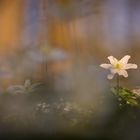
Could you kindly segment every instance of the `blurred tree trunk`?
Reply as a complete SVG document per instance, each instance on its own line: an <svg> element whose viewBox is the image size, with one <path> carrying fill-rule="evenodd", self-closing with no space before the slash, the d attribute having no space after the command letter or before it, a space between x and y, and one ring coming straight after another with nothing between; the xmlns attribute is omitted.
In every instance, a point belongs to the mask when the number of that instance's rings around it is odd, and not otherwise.
<svg viewBox="0 0 140 140"><path fill-rule="evenodd" d="M2 54L6 54L10 52L11 52L11 50L19 44L20 39L21 23L21 22L23 18L22 12L23 6L23 1L19 0L1 0L0 3L0 28L1 26L0 33L0 53Z"/></svg>

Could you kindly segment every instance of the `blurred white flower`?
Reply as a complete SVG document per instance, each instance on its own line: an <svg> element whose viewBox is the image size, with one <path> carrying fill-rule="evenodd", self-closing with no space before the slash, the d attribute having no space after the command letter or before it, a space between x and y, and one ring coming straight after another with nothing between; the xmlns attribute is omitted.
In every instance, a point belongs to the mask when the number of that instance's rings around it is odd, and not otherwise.
<svg viewBox="0 0 140 140"><path fill-rule="evenodd" d="M112 79L113 78L115 74L117 74L121 76L121 75L125 77L125 78L128 77L128 74L126 70L129 69L137 69L138 66L136 64L128 63L128 60L131 58L129 57L131 56L128 55L124 56L121 60L117 60L115 57L111 56L108 57L108 58L110 62L110 64L102 64L100 65L102 68L109 69L111 73L111 75L110 73L107 77L108 79Z"/></svg>
<svg viewBox="0 0 140 140"><path fill-rule="evenodd" d="M14 94L26 94L33 91L38 85L39 87L39 83L33 84L32 85L30 80L25 80L25 83L22 85L13 85L8 87L6 91L9 93Z"/></svg>
<svg viewBox="0 0 140 140"><path fill-rule="evenodd" d="M43 113L49 113L50 111L50 104L45 103L44 101L43 103L41 103L37 104L36 110L39 111L41 111Z"/></svg>
<svg viewBox="0 0 140 140"><path fill-rule="evenodd" d="M24 86L26 89L30 87L31 85L31 81L30 80L26 80L24 84Z"/></svg>
<svg viewBox="0 0 140 140"><path fill-rule="evenodd" d="M66 60L70 58L70 55L63 50L58 48L51 49L50 47L42 47L41 50L31 50L27 53L27 57L33 61L33 62L40 63L44 61L59 61Z"/></svg>
<svg viewBox="0 0 140 140"><path fill-rule="evenodd" d="M44 46L40 48L41 53L45 55L48 55L51 50L51 47L47 45L48 46Z"/></svg>
<svg viewBox="0 0 140 140"><path fill-rule="evenodd" d="M50 61L58 61L65 60L70 58L69 54L68 54L64 51L58 48L54 48L56 49L52 49L49 53L47 57L47 60Z"/></svg>
<svg viewBox="0 0 140 140"><path fill-rule="evenodd" d="M140 88L135 88L137 89L133 89L132 92L138 96L140 96Z"/></svg>
<svg viewBox="0 0 140 140"><path fill-rule="evenodd" d="M68 112L72 110L73 108L71 103L67 102L66 103L66 104L64 108L64 111Z"/></svg>

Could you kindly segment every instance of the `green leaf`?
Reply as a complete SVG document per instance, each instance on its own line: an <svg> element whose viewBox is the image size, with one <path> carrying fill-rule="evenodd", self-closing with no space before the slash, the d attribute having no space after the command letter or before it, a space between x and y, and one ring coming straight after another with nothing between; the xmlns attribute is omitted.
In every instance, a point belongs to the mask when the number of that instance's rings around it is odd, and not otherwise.
<svg viewBox="0 0 140 140"><path fill-rule="evenodd" d="M127 99L127 104L129 104L133 106L138 106L138 102L136 100L132 99Z"/></svg>

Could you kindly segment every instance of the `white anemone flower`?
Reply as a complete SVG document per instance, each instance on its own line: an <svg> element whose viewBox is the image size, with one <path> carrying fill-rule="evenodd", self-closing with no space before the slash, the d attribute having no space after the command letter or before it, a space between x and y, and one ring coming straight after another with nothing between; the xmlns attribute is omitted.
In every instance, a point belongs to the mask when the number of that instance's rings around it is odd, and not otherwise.
<svg viewBox="0 0 140 140"><path fill-rule="evenodd" d="M116 73L117 74L120 76L124 76L125 78L128 77L128 74L126 70L131 69L137 69L138 66L136 64L128 63L128 61L130 58L130 56L129 55L125 55L121 60L117 60L115 57L111 56L108 57L108 58L110 62L110 64L102 64L100 65L102 68L109 69L111 73L111 75L110 73L107 77L108 79L112 79Z"/></svg>

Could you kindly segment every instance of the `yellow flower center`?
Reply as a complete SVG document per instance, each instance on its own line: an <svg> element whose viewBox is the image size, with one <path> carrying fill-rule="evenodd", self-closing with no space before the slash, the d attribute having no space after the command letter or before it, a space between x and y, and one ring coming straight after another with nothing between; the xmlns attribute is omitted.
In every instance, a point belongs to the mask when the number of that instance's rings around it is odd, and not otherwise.
<svg viewBox="0 0 140 140"><path fill-rule="evenodd" d="M121 64L117 63L115 66L116 69L121 69L122 68Z"/></svg>

